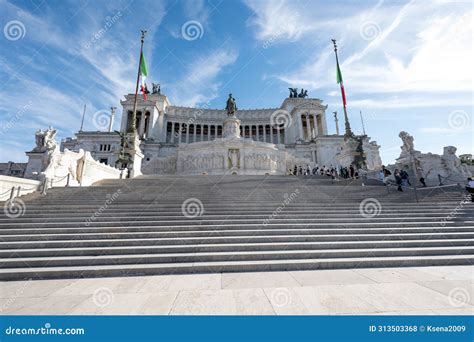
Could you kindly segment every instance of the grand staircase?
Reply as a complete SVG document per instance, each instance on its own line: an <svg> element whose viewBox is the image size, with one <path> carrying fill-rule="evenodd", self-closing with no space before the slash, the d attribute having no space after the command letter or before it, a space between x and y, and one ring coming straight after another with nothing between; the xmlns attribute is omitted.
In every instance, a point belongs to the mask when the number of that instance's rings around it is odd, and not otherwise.
<svg viewBox="0 0 474 342"><path fill-rule="evenodd" d="M107 181L85 188L53 188L46 195L32 194L16 200L22 214L15 218L7 216L3 209L0 215L0 280L96 277L180 273L285 270L339 268L444 265L474 264L474 203L463 202L463 195L459 188L440 188L418 191L418 204L412 191L388 193L386 188L378 184L360 180L333 182L325 176L202 176L190 177L168 176L144 176L134 179Z"/></svg>

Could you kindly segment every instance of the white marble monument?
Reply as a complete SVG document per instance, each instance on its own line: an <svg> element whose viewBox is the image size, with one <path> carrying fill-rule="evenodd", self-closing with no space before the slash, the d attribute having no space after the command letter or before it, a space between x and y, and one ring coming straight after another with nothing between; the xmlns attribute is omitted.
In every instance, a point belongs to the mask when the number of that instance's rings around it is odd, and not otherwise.
<svg viewBox="0 0 474 342"><path fill-rule="evenodd" d="M467 165L462 163L460 159L456 155L457 148L453 146L448 146L444 147L442 155L430 153L425 153L415 150L414 145L414 137L402 130L399 135L402 141L401 152L400 156L396 159L396 163L390 167L393 168L404 169L413 174L416 167L416 178L424 177L426 182L432 185L439 183L439 176L448 181L464 183L472 174Z"/></svg>
<svg viewBox="0 0 474 342"><path fill-rule="evenodd" d="M320 99L303 97L287 97L279 107L258 109L237 109L235 99L230 95L225 109L196 108L173 106L165 95L160 92L149 94L146 101L139 95L137 107L136 124L139 142L137 144L137 160L131 173L132 177L141 174L194 174L232 172L238 174L282 174L296 165L304 167L315 165L330 167L349 166L353 161L354 153L349 150L343 135L329 134L326 121L326 107ZM86 132L82 131L77 133L75 138L67 138L62 143L62 148L77 151L81 148L90 152L93 158L114 167L120 152L120 136L113 132ZM363 153L369 170L378 170L381 166L378 143L365 136L363 140ZM120 132L126 132L130 130L133 113L134 94L128 94L121 103L123 108Z"/></svg>

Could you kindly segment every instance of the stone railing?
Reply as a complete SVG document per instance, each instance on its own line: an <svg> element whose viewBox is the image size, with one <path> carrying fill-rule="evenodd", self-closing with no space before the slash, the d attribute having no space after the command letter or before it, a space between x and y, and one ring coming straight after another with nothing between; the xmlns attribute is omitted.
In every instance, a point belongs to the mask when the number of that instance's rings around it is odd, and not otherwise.
<svg viewBox="0 0 474 342"><path fill-rule="evenodd" d="M81 150L78 152L66 151L55 154L46 171L40 175L47 188L55 187L74 186L89 186L98 181L105 179L118 179L126 177L126 172L120 170L99 162L92 158L90 152Z"/></svg>
<svg viewBox="0 0 474 342"><path fill-rule="evenodd" d="M39 190L41 185L41 181L22 178L0 175L0 201L4 201L10 198L25 195Z"/></svg>
<svg viewBox="0 0 474 342"><path fill-rule="evenodd" d="M105 164L99 162L92 158L90 152L86 151L83 158L78 161L78 181L81 186L88 186L98 181L106 179L116 179L125 178L126 176L125 172Z"/></svg>

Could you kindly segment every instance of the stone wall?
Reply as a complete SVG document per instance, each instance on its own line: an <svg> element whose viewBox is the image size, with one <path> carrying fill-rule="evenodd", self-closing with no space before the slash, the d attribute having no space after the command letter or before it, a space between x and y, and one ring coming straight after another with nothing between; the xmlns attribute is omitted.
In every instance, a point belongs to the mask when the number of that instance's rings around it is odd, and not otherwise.
<svg viewBox="0 0 474 342"><path fill-rule="evenodd" d="M120 179L122 175L124 179L126 175L120 170L99 162L93 159L89 152L86 151L82 159L78 163L78 181L81 186L88 186L98 181L106 179Z"/></svg>
<svg viewBox="0 0 474 342"><path fill-rule="evenodd" d="M19 195L18 194L18 187L20 187L20 196L39 190L41 183L41 181L22 178L8 176L0 175L0 201L9 200L12 187L16 188L15 189L15 196Z"/></svg>

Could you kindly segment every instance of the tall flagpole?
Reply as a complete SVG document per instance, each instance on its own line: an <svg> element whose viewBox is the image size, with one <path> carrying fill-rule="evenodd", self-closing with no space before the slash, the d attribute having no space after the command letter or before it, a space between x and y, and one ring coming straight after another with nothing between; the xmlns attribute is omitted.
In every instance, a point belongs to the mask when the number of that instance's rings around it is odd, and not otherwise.
<svg viewBox="0 0 474 342"><path fill-rule="evenodd" d="M141 39L140 56L139 60L137 78L136 83L136 87L134 101L132 118L132 122L130 126L130 133L136 134L136 121L137 101L139 84L140 72L142 57L143 47L145 35L147 31L143 30L141 30Z"/></svg>
<svg viewBox="0 0 474 342"><path fill-rule="evenodd" d="M79 132L82 132L83 131L83 127L84 121L86 110L86 104L84 104L83 114L82 117L81 126Z"/></svg>
<svg viewBox="0 0 474 342"><path fill-rule="evenodd" d="M360 117L362 125L363 131L363 135L366 135L365 129L364 122L361 110L360 111Z"/></svg>
<svg viewBox="0 0 474 342"><path fill-rule="evenodd" d="M352 133L348 117L347 112L345 101L344 99L345 95L344 95L342 86L341 87L341 95L343 98L344 120L345 118L345 136L346 138L351 137L353 137L353 133ZM339 66L337 50L336 40L335 39L331 39L334 45L334 49L336 58L337 67L339 68ZM342 81L341 84L342 85Z"/></svg>

